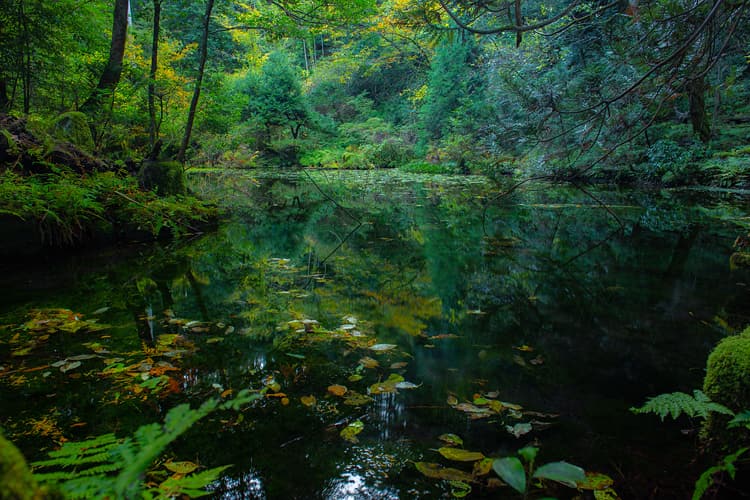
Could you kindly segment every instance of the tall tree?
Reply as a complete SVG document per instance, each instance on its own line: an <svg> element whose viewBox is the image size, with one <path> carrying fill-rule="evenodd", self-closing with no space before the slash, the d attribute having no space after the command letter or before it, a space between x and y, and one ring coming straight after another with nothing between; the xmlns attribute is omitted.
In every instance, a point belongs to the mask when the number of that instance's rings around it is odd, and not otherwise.
<svg viewBox="0 0 750 500"><path fill-rule="evenodd" d="M115 0L114 9L112 34L108 61L93 92L80 108L87 112L94 112L100 107L106 98L111 96L120 80L122 69L127 37L129 0Z"/></svg>
<svg viewBox="0 0 750 500"><path fill-rule="evenodd" d="M189 144L197 106L199 100L207 56L208 48L210 20L214 4L214 0L207 0L202 33L200 44L200 55L198 72L196 78L193 95L189 108L187 122L180 149L177 156L177 160L182 163L185 159L186 152Z"/></svg>
<svg viewBox="0 0 750 500"><path fill-rule="evenodd" d="M153 17L153 33L152 44L151 63L149 75L148 94L149 126L149 132L150 144L153 149L158 139L159 132L156 118L155 99L155 87L158 59L158 51L160 28L161 6L162 0L153 0L153 6L154 10Z"/></svg>

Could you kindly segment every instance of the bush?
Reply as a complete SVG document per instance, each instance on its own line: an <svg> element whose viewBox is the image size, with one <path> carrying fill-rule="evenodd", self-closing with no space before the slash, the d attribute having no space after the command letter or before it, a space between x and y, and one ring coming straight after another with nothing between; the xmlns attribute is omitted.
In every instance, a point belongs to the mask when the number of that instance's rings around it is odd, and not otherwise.
<svg viewBox="0 0 750 500"><path fill-rule="evenodd" d="M141 186L147 190L153 190L162 196L179 195L184 195L186 190L183 167L180 163L171 161L170 162L145 160L138 174L138 179Z"/></svg>

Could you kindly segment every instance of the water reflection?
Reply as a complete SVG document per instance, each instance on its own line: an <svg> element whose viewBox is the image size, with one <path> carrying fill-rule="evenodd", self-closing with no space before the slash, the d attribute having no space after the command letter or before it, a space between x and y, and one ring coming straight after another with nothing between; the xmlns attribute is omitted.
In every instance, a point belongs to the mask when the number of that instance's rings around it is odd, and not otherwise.
<svg viewBox="0 0 750 500"><path fill-rule="evenodd" d="M726 261L734 229L704 220L691 204L634 199L627 193L600 193L625 221L627 231L582 254L612 231L612 222L605 212L585 207L579 193L561 189L519 191L483 213L479 200L488 186L452 179L443 183L362 172L362 178L335 177L321 187L365 223L321 266L322 258L340 245L352 226L352 218L299 179L265 180L252 197L223 200L239 206L236 217L214 234L184 246L160 250L108 270L38 301L87 311L113 304L101 321L121 326L94 340L109 350L133 358L172 356L181 391L167 394L141 393L128 404L163 408L185 399L193 403L248 388L263 392L265 398L244 412L207 421L174 450L187 459L200 458L202 465L236 464L215 486L216 498L433 498L447 493L441 484L423 477L413 468L416 461L439 462L437 436L447 432L461 434L467 447L495 457L508 454L532 440L541 444L548 460L566 459L597 470L619 470L630 480L645 460L653 470L672 472L679 450L655 422L633 418L626 409L651 395L698 387L707 351L724 332L719 325L747 319L749 293L743 277L729 272ZM501 420L472 420L445 402L451 397L465 404L486 393L535 411L561 414L552 427L519 439L508 434ZM72 398L84 389L105 401L111 388L95 358L77 380L55 373L57 399ZM394 374L420 387L374 395L374 402L357 402L326 390L335 383L361 395ZM32 398L7 397L19 389L0 385L12 408L0 409L3 418L52 408L31 406ZM90 352L89 339L67 339L49 350L59 357ZM365 423L357 445L341 438L341 423L358 419ZM97 402L93 396L88 409L66 409L68 419L92 420ZM115 423L125 418L122 407L107 407ZM370 349L375 343L396 346L381 352Z"/></svg>

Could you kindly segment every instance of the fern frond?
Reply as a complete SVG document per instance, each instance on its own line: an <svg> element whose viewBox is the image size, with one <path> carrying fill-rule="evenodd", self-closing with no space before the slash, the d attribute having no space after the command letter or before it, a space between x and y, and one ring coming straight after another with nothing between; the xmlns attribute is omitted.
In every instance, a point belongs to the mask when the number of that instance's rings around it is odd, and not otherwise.
<svg viewBox="0 0 750 500"><path fill-rule="evenodd" d="M649 399L642 407L638 408L634 407L630 409L633 413L639 414L648 413L653 413L659 416L663 422L665 416L670 415L673 419L677 419L681 414L685 414L690 417L699 417L704 419L708 417L711 412L733 415L735 413L723 405L711 401L709 397L699 390L693 390L693 396L685 393L678 392L663 394Z"/></svg>

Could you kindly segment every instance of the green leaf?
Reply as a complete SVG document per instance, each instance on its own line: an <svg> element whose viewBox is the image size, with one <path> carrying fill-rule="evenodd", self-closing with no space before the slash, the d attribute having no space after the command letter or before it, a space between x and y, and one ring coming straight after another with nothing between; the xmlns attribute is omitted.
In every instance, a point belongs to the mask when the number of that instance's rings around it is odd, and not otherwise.
<svg viewBox="0 0 750 500"><path fill-rule="evenodd" d="M485 456L480 452L474 452L462 449L455 448L451 447L443 447L437 450L442 456L449 460L471 462L483 459Z"/></svg>
<svg viewBox="0 0 750 500"><path fill-rule="evenodd" d="M744 426L750 428L750 410L746 410L737 414L736 414L734 418L728 423L728 428L732 428Z"/></svg>
<svg viewBox="0 0 750 500"><path fill-rule="evenodd" d="M442 441L450 446L463 446L463 440L459 436L449 433L438 436L438 439Z"/></svg>
<svg viewBox="0 0 750 500"><path fill-rule="evenodd" d="M583 490L591 490L593 491L606 490L614 484L614 480L606 474L594 472L587 472L585 474L585 480L577 483L576 488Z"/></svg>
<svg viewBox="0 0 750 500"><path fill-rule="evenodd" d="M578 483L586 479L584 469L564 461L560 461L546 464L540 467L534 472L533 477L541 479L547 479L575 488Z"/></svg>
<svg viewBox="0 0 750 500"><path fill-rule="evenodd" d="M520 493L524 493L526 490L526 473L520 459L513 457L506 457L494 461L493 466L493 470L497 473L500 478L514 489Z"/></svg>
<svg viewBox="0 0 750 500"><path fill-rule="evenodd" d="M472 481L473 477L471 474L454 468L446 468L436 463L416 462L415 466L420 473L427 477L434 479L461 481Z"/></svg>
<svg viewBox="0 0 750 500"><path fill-rule="evenodd" d="M528 446L518 450L518 455L522 457L527 463L533 463L537 455L539 448L531 446Z"/></svg>
<svg viewBox="0 0 750 500"><path fill-rule="evenodd" d="M449 483L451 487L451 495L455 498L463 498L470 494L472 490L471 485L465 482L452 480Z"/></svg>
<svg viewBox="0 0 750 500"><path fill-rule="evenodd" d="M357 435L363 431L364 427L364 423L359 420L353 422L343 429L340 433L341 437L347 441L353 443L357 443L358 441Z"/></svg>
<svg viewBox="0 0 750 500"><path fill-rule="evenodd" d="M651 399L640 408L630 408L632 412L637 414L648 413L655 413L663 420L669 414L674 420L683 413L691 417L696 417L707 418L710 412L715 412L734 416L734 412L722 405L714 402L704 393L699 390L693 390L693 396L681 392L677 392L668 394L662 394Z"/></svg>

